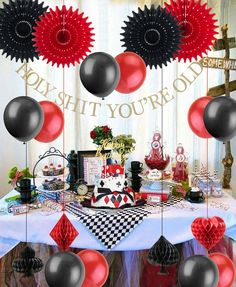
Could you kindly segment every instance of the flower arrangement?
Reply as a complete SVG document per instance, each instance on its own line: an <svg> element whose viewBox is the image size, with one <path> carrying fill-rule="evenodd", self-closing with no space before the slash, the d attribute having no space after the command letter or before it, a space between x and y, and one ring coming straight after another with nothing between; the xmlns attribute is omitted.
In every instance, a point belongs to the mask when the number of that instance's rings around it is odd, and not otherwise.
<svg viewBox="0 0 236 287"><path fill-rule="evenodd" d="M97 126L90 132L90 136L92 140L93 138L93 143L95 143L97 145L102 145L102 141L107 140L109 141L113 139L112 131L113 130L106 125L104 126Z"/></svg>
<svg viewBox="0 0 236 287"><path fill-rule="evenodd" d="M19 179L28 178L33 178L33 175L30 173L29 168L22 169L20 172L17 167L14 167L10 169L8 173L8 177L9 179L8 183L12 185L14 188L16 185L17 181L21 180Z"/></svg>
<svg viewBox="0 0 236 287"><path fill-rule="evenodd" d="M109 157L112 157L113 152L114 152L118 154L120 156L121 160L121 165L124 166L127 159L127 155L134 151L136 142L134 138L130 135L121 134L114 137L112 133L112 129L106 125L104 126L97 126L90 132L90 136L93 140L93 144L94 142L98 146L96 155L98 156L102 156L102 151L107 148L111 149L113 151L109 153Z"/></svg>
<svg viewBox="0 0 236 287"><path fill-rule="evenodd" d="M131 135L126 135L122 134L113 138L112 143L113 141L114 148L114 152L117 152L121 157L121 165L124 166L125 162L127 159L128 158L127 155L131 153L135 149L135 145L136 141L135 140Z"/></svg>

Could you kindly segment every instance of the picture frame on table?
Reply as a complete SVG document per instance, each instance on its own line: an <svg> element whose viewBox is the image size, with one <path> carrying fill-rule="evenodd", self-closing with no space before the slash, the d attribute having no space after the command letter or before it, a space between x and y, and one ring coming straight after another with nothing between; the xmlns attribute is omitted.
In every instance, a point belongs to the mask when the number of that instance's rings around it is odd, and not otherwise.
<svg viewBox="0 0 236 287"><path fill-rule="evenodd" d="M105 157L106 153L108 157L111 152L111 150L105 150L101 151L101 154L104 155L104 158L96 156L97 151L95 150L80 150L82 151L77 151L78 159L78 178L81 179L85 179L83 180L87 182L87 185L92 187L95 185L96 177L95 177L101 170L102 166L107 164L111 164L112 162L111 158L109 158Z"/></svg>

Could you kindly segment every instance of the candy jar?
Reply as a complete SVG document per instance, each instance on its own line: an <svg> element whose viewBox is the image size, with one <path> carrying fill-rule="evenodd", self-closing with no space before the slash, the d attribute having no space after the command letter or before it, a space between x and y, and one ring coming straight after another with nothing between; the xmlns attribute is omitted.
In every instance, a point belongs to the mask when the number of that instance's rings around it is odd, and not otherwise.
<svg viewBox="0 0 236 287"><path fill-rule="evenodd" d="M168 165L170 161L170 159L169 155L164 154L163 147L163 146L161 143L161 136L160 132L155 132L151 144L151 149L149 153L149 155L145 156L145 161L147 165L150 169L165 170L165 169Z"/></svg>
<svg viewBox="0 0 236 287"><path fill-rule="evenodd" d="M176 154L175 159L174 159L172 164L173 180L177 182L187 181L188 179L188 164L186 155L183 147L182 144L178 144L177 148L176 149Z"/></svg>

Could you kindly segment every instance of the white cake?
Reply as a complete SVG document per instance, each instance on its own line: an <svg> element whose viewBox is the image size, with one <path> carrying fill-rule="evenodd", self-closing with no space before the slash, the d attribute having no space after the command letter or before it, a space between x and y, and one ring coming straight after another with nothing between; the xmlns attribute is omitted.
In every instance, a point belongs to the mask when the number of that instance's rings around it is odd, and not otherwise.
<svg viewBox="0 0 236 287"><path fill-rule="evenodd" d="M91 201L91 206L99 208L123 208L121 207L128 204L131 206L135 204L134 195L132 189L128 187L128 184L124 174L109 174L104 175L104 172L101 177L98 181L94 189L93 195Z"/></svg>

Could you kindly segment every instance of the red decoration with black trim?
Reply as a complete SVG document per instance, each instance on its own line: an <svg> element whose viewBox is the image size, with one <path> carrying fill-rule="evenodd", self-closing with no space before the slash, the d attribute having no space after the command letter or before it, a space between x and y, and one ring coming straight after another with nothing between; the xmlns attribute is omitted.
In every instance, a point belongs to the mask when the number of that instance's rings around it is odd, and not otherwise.
<svg viewBox="0 0 236 287"><path fill-rule="evenodd" d="M211 218L197 218L193 221L191 226L192 232L195 238L208 250L212 249L222 238L224 235L226 228L225 222L224 221L221 217L215 216Z"/></svg>
<svg viewBox="0 0 236 287"><path fill-rule="evenodd" d="M214 30L218 27L214 24L218 21L214 19L215 14L211 14L210 12L212 8L207 8L207 3L201 4L201 0L179 0L175 1L171 0L169 4L164 2L167 11L171 12L171 15L175 17L179 24L182 31L182 38L180 46L180 50L176 56L179 60L183 59L184 61L193 59L197 60L198 56L203 57L203 53L207 53L208 50L210 50L210 46L214 45L215 35L219 33Z"/></svg>
<svg viewBox="0 0 236 287"><path fill-rule="evenodd" d="M64 213L59 220L50 233L50 235L57 244L59 246L60 250L64 251L68 249L74 240L78 235L79 234L72 224L68 218Z"/></svg>
<svg viewBox="0 0 236 287"><path fill-rule="evenodd" d="M74 65L77 61L79 63L83 59L91 52L89 48L93 47L91 43L93 42L92 36L94 35L91 31L94 29L90 27L91 22L87 22L88 17L84 17L84 13L79 13L77 8L74 12L71 6L68 10L64 4L60 10L57 5L55 10L51 9L49 13L47 13L40 17L40 21L36 21L35 33L32 34L35 36L34 41L40 56L47 60L47 63L52 62L52 65L56 64L57 66L62 65L63 67L67 64L68 68L70 64Z"/></svg>

